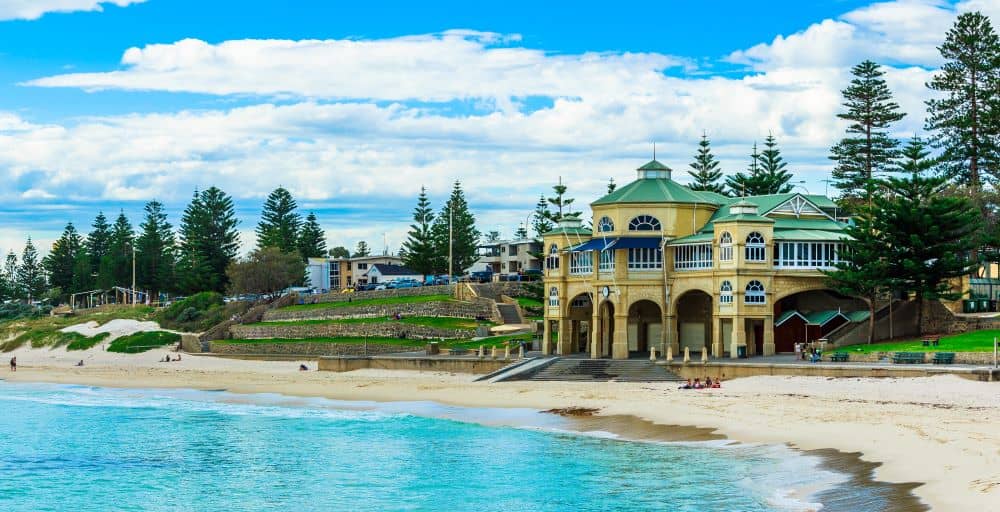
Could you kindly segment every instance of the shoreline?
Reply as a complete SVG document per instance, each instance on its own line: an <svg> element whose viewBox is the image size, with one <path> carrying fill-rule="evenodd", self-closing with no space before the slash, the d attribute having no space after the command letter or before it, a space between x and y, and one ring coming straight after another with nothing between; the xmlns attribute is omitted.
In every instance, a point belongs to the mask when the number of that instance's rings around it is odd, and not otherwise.
<svg viewBox="0 0 1000 512"><path fill-rule="evenodd" d="M838 453L826 461L840 473L868 472L872 480L905 487L933 510L987 509L1000 499L1000 438L994 434L1000 426L1000 398L992 384L947 377L904 379L832 379L808 377L755 377L725 382L721 390L677 390L673 384L645 383L473 383L468 375L369 370L346 373L297 372L298 362L236 361L188 357L181 363L153 363L156 351L139 356L117 356L114 361L94 361L81 369L67 365L62 359L24 367L26 352L17 373L3 372L0 376L13 382L43 382L125 388L187 388L205 390L225 389L234 393L277 393L298 397L322 397L340 400L385 402L424 401L467 407L551 409L582 407L600 411L594 418L633 417L660 429L677 429L679 424L711 432L740 443L784 445L808 454Z"/></svg>

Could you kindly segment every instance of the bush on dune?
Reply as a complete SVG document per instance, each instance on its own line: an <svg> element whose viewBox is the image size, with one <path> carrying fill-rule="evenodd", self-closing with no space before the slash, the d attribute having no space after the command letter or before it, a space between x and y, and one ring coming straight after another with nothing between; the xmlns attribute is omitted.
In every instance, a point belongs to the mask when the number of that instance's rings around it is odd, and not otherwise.
<svg viewBox="0 0 1000 512"><path fill-rule="evenodd" d="M110 352L127 353L139 353L179 342L181 337L178 334L164 331L154 331L152 332L138 332L131 335L120 337L112 341L107 350Z"/></svg>

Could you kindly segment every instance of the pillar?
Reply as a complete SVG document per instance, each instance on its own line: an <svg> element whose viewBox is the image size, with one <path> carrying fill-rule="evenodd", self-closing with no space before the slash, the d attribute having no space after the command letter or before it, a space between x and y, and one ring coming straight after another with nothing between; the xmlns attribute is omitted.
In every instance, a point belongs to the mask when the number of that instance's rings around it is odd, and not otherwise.
<svg viewBox="0 0 1000 512"><path fill-rule="evenodd" d="M589 332L590 340L590 355L591 359L596 359L600 358L600 334L602 328L598 314L598 309L596 305L594 305L592 318Z"/></svg>
<svg viewBox="0 0 1000 512"><path fill-rule="evenodd" d="M764 319L763 340L763 356L770 356L775 354L775 348L773 324L773 317L767 317Z"/></svg>
<svg viewBox="0 0 1000 512"><path fill-rule="evenodd" d="M713 318L714 327L711 334L712 338L711 345L711 351L714 358L721 358L723 353L722 338L722 332L723 324L722 319L718 317Z"/></svg>
<svg viewBox="0 0 1000 512"><path fill-rule="evenodd" d="M551 351L551 320L545 317L543 324L542 351L544 355L550 355Z"/></svg>
<svg viewBox="0 0 1000 512"><path fill-rule="evenodd" d="M556 351L557 355L568 355L567 347L569 342L571 342L571 320L564 318L560 318L558 325L558 338L556 346L557 350Z"/></svg>
<svg viewBox="0 0 1000 512"><path fill-rule="evenodd" d="M738 347L742 346L746 347L746 337L745 320L741 317L734 317L732 322L733 328L730 351L732 360L738 358Z"/></svg>
<svg viewBox="0 0 1000 512"><path fill-rule="evenodd" d="M664 335L666 339L666 342L674 354L678 354L680 352L678 336L677 319L676 315L670 315L665 317L664 330Z"/></svg>
<svg viewBox="0 0 1000 512"><path fill-rule="evenodd" d="M614 319L614 329L612 347L612 359L628 359L629 354L627 334L628 318L627 312L623 314L616 310Z"/></svg>

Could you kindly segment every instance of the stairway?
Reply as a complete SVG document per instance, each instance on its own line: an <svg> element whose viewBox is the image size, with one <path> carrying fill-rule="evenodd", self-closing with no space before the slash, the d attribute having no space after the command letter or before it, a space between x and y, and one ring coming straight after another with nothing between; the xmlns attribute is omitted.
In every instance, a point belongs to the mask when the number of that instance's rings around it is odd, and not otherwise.
<svg viewBox="0 0 1000 512"><path fill-rule="evenodd" d="M628 382L674 382L683 380L677 375L656 364L646 360L571 359L561 358L532 375L523 375L523 380L540 381L579 381L600 382L605 381Z"/></svg>
<svg viewBox="0 0 1000 512"><path fill-rule="evenodd" d="M523 322L515 306L511 304L498 303L497 307L503 321L503 324L522 324Z"/></svg>

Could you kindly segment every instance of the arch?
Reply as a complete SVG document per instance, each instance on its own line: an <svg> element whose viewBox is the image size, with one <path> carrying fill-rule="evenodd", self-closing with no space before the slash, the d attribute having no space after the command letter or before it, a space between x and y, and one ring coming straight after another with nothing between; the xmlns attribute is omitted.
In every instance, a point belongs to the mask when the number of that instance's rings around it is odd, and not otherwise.
<svg viewBox="0 0 1000 512"><path fill-rule="evenodd" d="M745 259L748 261L754 261L756 262L765 261L766 255L765 247L766 243L764 236L759 232L755 231L748 234L746 238L745 253Z"/></svg>
<svg viewBox="0 0 1000 512"><path fill-rule="evenodd" d="M766 303L766 293L765 288L762 282L758 280L751 280L746 284L744 295L744 304L750 304L757 305Z"/></svg>
<svg viewBox="0 0 1000 512"><path fill-rule="evenodd" d="M596 327L595 325L594 344L591 350L591 358L602 358L611 357L614 333L615 329L615 305L613 301L606 299L601 301L598 307L598 319Z"/></svg>
<svg viewBox="0 0 1000 512"><path fill-rule="evenodd" d="M854 311L867 311L867 305L862 300L843 295L831 289L822 287L811 287L811 289L801 289L788 292L773 300L774 342L776 352L793 352L795 343L814 341L823 338L851 319L844 314Z"/></svg>
<svg viewBox="0 0 1000 512"><path fill-rule="evenodd" d="M719 300L720 306L725 305L733 305L733 286L730 280L723 280L720 284L720 296Z"/></svg>
<svg viewBox="0 0 1000 512"><path fill-rule="evenodd" d="M553 243L551 243L549 249L549 253L548 253L550 256L559 254L558 253L558 248L557 244Z"/></svg>
<svg viewBox="0 0 1000 512"><path fill-rule="evenodd" d="M727 231L725 231L720 235L719 242L720 249L719 254L719 261L733 261L733 236Z"/></svg>
<svg viewBox="0 0 1000 512"><path fill-rule="evenodd" d="M603 216L597 224L598 232L610 232L614 231L614 223L608 216Z"/></svg>
<svg viewBox="0 0 1000 512"><path fill-rule="evenodd" d="M659 220L652 216L644 214L633 218L629 223L628 231L661 231L661 224Z"/></svg>
<svg viewBox="0 0 1000 512"><path fill-rule="evenodd" d="M702 288L697 286L692 286L688 287L678 287L671 290L671 296L667 302L668 306L668 315L677 315L677 306L680 299L684 297L684 296L693 292L699 292L711 296L714 294L714 290Z"/></svg>
<svg viewBox="0 0 1000 512"><path fill-rule="evenodd" d="M676 299L676 323L677 327L676 338L678 342L677 349L682 352L686 346L691 352L700 352L709 348L711 343L713 323L712 295L700 289L693 289L685 292Z"/></svg>
<svg viewBox="0 0 1000 512"><path fill-rule="evenodd" d="M648 354L650 347L661 348L662 337L662 307L657 302L647 299L640 299L635 301L629 306L628 313L627 339L629 353Z"/></svg>
<svg viewBox="0 0 1000 512"><path fill-rule="evenodd" d="M590 292L581 292L566 301L565 319L569 322L568 340L560 340L560 354L565 355L580 353L586 353L590 351L590 338L593 313L593 305Z"/></svg>

